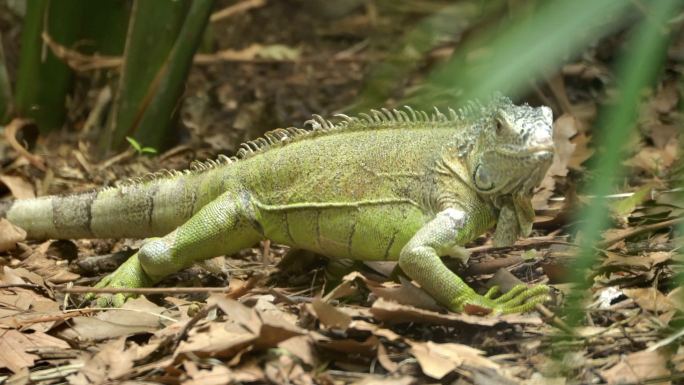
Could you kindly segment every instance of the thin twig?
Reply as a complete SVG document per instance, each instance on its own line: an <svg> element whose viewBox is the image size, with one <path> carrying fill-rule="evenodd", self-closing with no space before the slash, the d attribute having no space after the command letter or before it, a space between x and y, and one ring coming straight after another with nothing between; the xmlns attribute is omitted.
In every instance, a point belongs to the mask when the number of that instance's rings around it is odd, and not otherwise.
<svg viewBox="0 0 684 385"><path fill-rule="evenodd" d="M16 138L16 135L19 130L25 126L32 123L30 120L18 118L14 118L10 123L6 125L4 132L6 141L13 149L19 153L19 155L25 158L35 167L43 171L47 171L47 167L45 165L45 161L41 157L31 153L18 142Z"/></svg>
<svg viewBox="0 0 684 385"><path fill-rule="evenodd" d="M98 288L83 286L76 286L72 287L58 287L54 289L57 291L72 294L97 293L116 294L120 293L141 294L185 294L208 293L231 293L230 289L226 287L171 287L167 288L163 287L155 288L120 288L116 287Z"/></svg>
<svg viewBox="0 0 684 385"><path fill-rule="evenodd" d="M238 14L243 13L251 9L264 6L267 2L264 0L246 0L232 5L211 14L210 18L210 22L215 22L234 16Z"/></svg>
<svg viewBox="0 0 684 385"><path fill-rule="evenodd" d="M539 238L529 238L514 245L501 247L489 245L472 247L467 249L471 256L486 253L502 253L510 251L528 250L539 247L543 247L553 245L576 246L575 244L556 239L550 239L547 237L543 237Z"/></svg>

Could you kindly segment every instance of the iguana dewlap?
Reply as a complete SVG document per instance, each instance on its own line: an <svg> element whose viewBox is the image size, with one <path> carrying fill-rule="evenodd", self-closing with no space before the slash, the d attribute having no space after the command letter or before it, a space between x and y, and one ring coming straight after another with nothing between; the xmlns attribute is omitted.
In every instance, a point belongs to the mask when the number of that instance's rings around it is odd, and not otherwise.
<svg viewBox="0 0 684 385"><path fill-rule="evenodd" d="M471 104L468 108L445 115L436 110L430 114L409 109L373 111L356 118L338 114L334 123L315 115L309 131L298 128L278 129L257 140L243 144L236 157L201 163L187 172L171 172L144 180L127 182L117 187L66 196L51 196L13 202L6 210L7 219L26 230L30 239L149 237L137 253L97 286L140 287L153 285L164 277L198 261L250 247L263 238L333 257L366 260L397 260L402 270L438 301L453 310L462 310L465 305L473 305L499 312L526 311L545 299L547 287L520 287L496 299L476 293L442 263L440 256L464 257L461 246L496 225L494 243L503 246L529 234L534 216L530 201L533 189L538 185L552 161L553 154L551 109L544 107L517 106L505 97L497 97L487 105ZM121 294L100 299L121 305L127 296Z"/></svg>

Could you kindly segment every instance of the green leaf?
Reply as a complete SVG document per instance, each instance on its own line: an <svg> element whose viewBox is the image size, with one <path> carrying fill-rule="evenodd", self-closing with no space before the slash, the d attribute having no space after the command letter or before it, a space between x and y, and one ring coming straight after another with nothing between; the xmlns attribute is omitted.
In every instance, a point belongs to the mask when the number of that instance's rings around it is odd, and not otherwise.
<svg viewBox="0 0 684 385"><path fill-rule="evenodd" d="M125 138L129 143L138 153L142 153L143 149L142 147L134 138L126 136L128 137Z"/></svg>

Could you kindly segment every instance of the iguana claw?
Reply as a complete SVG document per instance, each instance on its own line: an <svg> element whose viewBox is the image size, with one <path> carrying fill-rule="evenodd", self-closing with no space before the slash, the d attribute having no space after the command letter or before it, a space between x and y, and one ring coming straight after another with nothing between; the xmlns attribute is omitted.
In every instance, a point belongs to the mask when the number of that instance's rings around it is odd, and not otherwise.
<svg viewBox="0 0 684 385"><path fill-rule="evenodd" d="M147 287L151 286L153 282L144 271L140 264L137 253L132 256L114 272L106 276L95 285L95 288L128 288ZM98 307L121 307L127 299L135 296L135 294L127 293L104 294L92 293L85 294L85 301L90 301L95 300Z"/></svg>
<svg viewBox="0 0 684 385"><path fill-rule="evenodd" d="M492 298L500 291L498 286L491 287L486 294L480 295L472 291L467 291L455 298L449 307L451 311L482 314L505 314L526 312L532 310L537 304L542 303L548 299L548 295L550 291L549 287L545 285L538 285L531 287L522 284L514 286L511 290L496 298Z"/></svg>

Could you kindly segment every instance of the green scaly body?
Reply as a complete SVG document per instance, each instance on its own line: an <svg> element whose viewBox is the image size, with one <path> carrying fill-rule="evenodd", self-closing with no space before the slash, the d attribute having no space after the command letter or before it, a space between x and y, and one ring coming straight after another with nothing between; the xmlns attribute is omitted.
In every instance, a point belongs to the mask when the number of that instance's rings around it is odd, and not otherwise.
<svg viewBox="0 0 684 385"><path fill-rule="evenodd" d="M542 286L530 289L520 288L497 299L478 295L442 264L440 256L450 255L465 258L462 246L499 222L494 241L504 245L529 232L533 215L529 201L531 191L548 167L550 158L550 111L512 104L506 98L497 98L488 106L473 105L465 111L447 117L437 111L430 116L410 110L374 112L361 118L340 117L335 124L316 116L310 130L292 128L273 131L264 138L244 145L237 158L222 157L219 161L196 165L194 171L123 184L119 187L61 197L47 197L13 202L6 214L9 220L27 230L29 238L86 238L151 237L134 256L98 286L131 287L147 286L197 261L247 248L265 238L332 257L365 260L397 260L404 271L441 303L456 311L469 303L499 312L524 311L543 300L547 289ZM127 296L101 297L119 306Z"/></svg>

